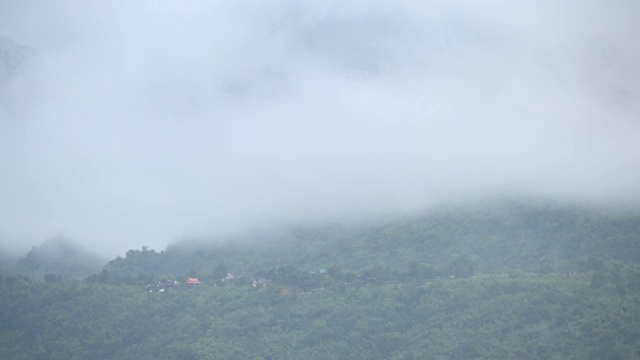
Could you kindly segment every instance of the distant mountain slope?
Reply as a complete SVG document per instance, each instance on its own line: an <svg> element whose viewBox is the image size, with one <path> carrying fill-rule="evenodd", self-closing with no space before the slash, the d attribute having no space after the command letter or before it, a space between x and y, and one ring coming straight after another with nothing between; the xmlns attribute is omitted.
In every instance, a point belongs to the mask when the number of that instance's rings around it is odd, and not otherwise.
<svg viewBox="0 0 640 360"><path fill-rule="evenodd" d="M57 237L46 240L39 246L35 246L22 258L18 260L14 268L11 272L25 275L34 280L43 280L46 274L53 274L58 275L63 279L70 279L74 277L80 277L100 271L105 260L82 246L64 238Z"/></svg>
<svg viewBox="0 0 640 360"><path fill-rule="evenodd" d="M443 272L462 262L481 273L502 272L517 270L532 272L552 272L579 271L604 260L611 260L628 263L640 263L640 214L637 210L605 208L544 202L512 201L500 201L482 205L444 207L413 216L405 216L356 224L343 223L296 227L279 233L273 232L217 241L182 242L171 245L163 252L133 250L108 264L107 269L114 274L134 276L140 273L162 275L191 273L210 274L219 272L221 268L236 272L250 274L266 269L288 266L304 269L336 267L350 271L358 271L375 266L400 270L421 264Z"/></svg>
<svg viewBox="0 0 640 360"><path fill-rule="evenodd" d="M0 276L0 359L21 359L425 359L640 359L640 268L637 257L639 216L636 211L526 202L501 202L476 206L442 208L418 215L357 224L302 226L287 232L258 234L216 243L180 243L160 252L143 247L108 263L107 268L83 281L58 281L32 282L20 276ZM19 265L50 269L87 258L86 253L62 239L53 239L31 250ZM179 284L172 280L159 287L157 275L174 274L198 275L198 285ZM474 267L481 272L495 271L499 274L457 274ZM240 276L220 281L229 270ZM512 269L539 272L526 275ZM174 276L184 282L186 275Z"/></svg>

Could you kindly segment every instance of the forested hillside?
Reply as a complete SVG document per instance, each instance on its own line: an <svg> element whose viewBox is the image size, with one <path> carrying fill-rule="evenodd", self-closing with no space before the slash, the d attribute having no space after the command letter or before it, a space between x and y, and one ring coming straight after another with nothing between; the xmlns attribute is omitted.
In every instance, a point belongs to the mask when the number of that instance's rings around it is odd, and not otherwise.
<svg viewBox="0 0 640 360"><path fill-rule="evenodd" d="M331 359L640 360L640 40L640 0L606 1L318 1L217 1L195 0L92 1L0 0L0 360L227 359Z"/></svg>
<svg viewBox="0 0 640 360"><path fill-rule="evenodd" d="M474 206L449 206L417 215L392 217L351 224L346 222L297 227L217 241L183 241L160 252L144 247L109 262L102 270L81 279L49 275L45 282L16 274L0 276L0 358L22 359L482 359L640 359L640 217L635 210L537 202L503 201ZM37 262L50 244L33 249L21 262Z"/></svg>
<svg viewBox="0 0 640 360"><path fill-rule="evenodd" d="M376 267L387 268L391 271L404 271L417 266L430 269L443 276L453 275L457 272L498 273L517 271L541 273L562 272L577 272L591 269L604 261L640 263L640 212L634 210L543 202L511 201L504 200L472 206L452 206L433 209L418 215L392 217L354 224L346 222L292 227L282 230L229 239L189 241L174 244L160 252L147 249L129 251L124 258L115 259L108 264L107 271L116 276L135 276L145 274L160 276L185 274L193 271L202 276L219 275L230 271L250 275L266 269L290 266L305 270L334 267L346 271L360 271Z"/></svg>
<svg viewBox="0 0 640 360"><path fill-rule="evenodd" d="M326 277L320 287L302 290L293 286L277 285L254 287L239 283L150 292L141 287L124 285L31 283L20 281L0 286L0 358L13 359L348 359L640 359L640 271L636 268L613 268L596 272L588 276L488 277L458 280L411 281L393 284L370 284Z"/></svg>

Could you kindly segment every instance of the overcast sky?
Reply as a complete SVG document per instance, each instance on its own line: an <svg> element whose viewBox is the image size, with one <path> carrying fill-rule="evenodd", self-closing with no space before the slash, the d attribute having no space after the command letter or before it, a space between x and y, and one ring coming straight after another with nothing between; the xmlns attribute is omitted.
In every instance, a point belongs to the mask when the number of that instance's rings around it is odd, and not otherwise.
<svg viewBox="0 0 640 360"><path fill-rule="evenodd" d="M159 250L182 236L217 234L253 226L302 219L349 216L415 209L449 199L493 193L519 193L593 200L614 199L640 201L640 2L634 1L192 1L62 1L0 0L0 36L37 50L38 60L0 85L0 239L27 248L53 236L69 236L111 256L146 244Z"/></svg>

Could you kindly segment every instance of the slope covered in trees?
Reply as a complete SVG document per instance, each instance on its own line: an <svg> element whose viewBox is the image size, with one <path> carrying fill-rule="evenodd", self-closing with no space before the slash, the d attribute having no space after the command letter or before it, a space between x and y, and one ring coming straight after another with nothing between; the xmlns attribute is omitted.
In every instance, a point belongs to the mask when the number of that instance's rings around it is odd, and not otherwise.
<svg viewBox="0 0 640 360"><path fill-rule="evenodd" d="M414 359L640 359L640 265L638 260L640 215L633 210L505 201L482 206L442 208L418 215L391 218L364 223L306 226L219 242L179 243L159 252L144 247L109 262L104 269L80 281L32 281L20 275L0 276L0 358L23 359L285 359ZM199 277L200 285L186 285L186 277ZM42 246L23 259L37 260L37 252Z"/></svg>
<svg viewBox="0 0 640 360"><path fill-rule="evenodd" d="M254 287L229 284L150 293L136 286L89 284L13 283L0 286L0 357L15 359L268 359L294 358L315 359L406 359L419 358L452 359L640 359L640 271L636 268L610 268L587 276L565 277L554 275L522 278L500 277L477 277L472 279L376 284L328 280L319 288L304 292L289 286Z"/></svg>
<svg viewBox="0 0 640 360"><path fill-rule="evenodd" d="M195 272L204 276L224 274L227 270L252 275L258 271L286 266L309 270L334 267L347 271L360 271L374 267L381 267L396 271L405 271L410 267L429 268L443 276L453 275L457 272L498 273L517 271L541 273L582 271L595 268L604 261L616 261L624 263L640 263L640 213L636 211L542 202L502 201L471 207L445 207L410 216L401 216L356 224L342 223L292 227L284 231L258 234L227 240L176 243L163 252L130 250L125 257L110 262L106 269L117 276L136 276L141 273L162 276Z"/></svg>

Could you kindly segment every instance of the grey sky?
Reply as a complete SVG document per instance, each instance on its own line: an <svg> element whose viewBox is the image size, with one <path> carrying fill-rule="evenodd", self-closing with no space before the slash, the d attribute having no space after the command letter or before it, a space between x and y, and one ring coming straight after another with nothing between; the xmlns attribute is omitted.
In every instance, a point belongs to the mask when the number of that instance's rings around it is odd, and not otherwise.
<svg viewBox="0 0 640 360"><path fill-rule="evenodd" d="M54 235L66 235L109 254L146 245L159 248L182 236L220 233L271 222L411 209L452 198L503 192L592 199L640 200L640 45L640 4L636 1L421 2L417 1L112 1L0 1L0 35L36 49L40 60L26 71L0 84L0 236L6 242L28 247Z"/></svg>

